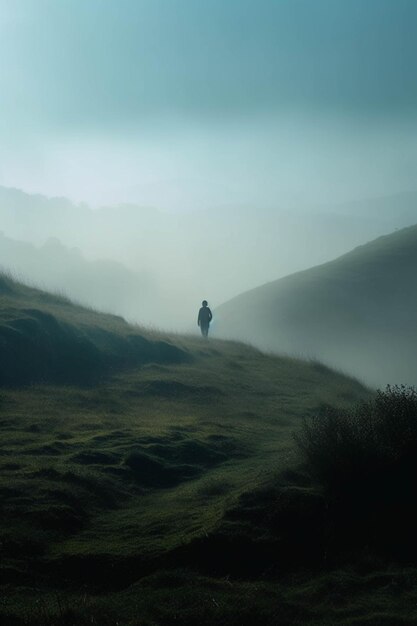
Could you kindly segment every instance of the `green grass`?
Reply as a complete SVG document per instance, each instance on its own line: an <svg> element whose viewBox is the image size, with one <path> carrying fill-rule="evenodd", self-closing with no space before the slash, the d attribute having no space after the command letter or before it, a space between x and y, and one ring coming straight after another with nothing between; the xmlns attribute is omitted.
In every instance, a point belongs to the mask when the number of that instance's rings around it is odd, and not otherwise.
<svg viewBox="0 0 417 626"><path fill-rule="evenodd" d="M214 578L183 570L164 570L146 577L121 592L102 595L83 593L21 590L13 590L3 605L4 625L51 626L98 624L105 626L127 625L132 626L155 626L155 624L193 626L197 623L203 625L261 626L289 625L332 626L336 625L351 626L415 626L416 572L409 569L376 571L365 573L350 569L314 576L302 574L287 581L245 581L226 578Z"/></svg>
<svg viewBox="0 0 417 626"><path fill-rule="evenodd" d="M43 382L21 379L0 389L1 593L0 614L6 624L214 624L313 624L406 623L416 600L413 582L402 593L402 602L395 598L396 581L405 577L399 568L375 573L375 564L356 569L324 562L323 539L318 519L324 499L304 471L293 437L305 417L316 413L324 406L348 408L373 394L358 382L315 363L264 354L243 344L177 336L167 337L128 326L122 319L98 314L0 277L0 329L12 324L27 308L47 313L95 343L94 328L104 328L111 338L107 344L94 344L107 364L90 384L58 384L53 374ZM130 363L112 361L112 345L118 355L121 341L133 336L143 339ZM415 570L409 569L406 580L415 581ZM65 349L55 358L66 359ZM160 345L171 347L161 353Z"/></svg>
<svg viewBox="0 0 417 626"><path fill-rule="evenodd" d="M95 523L58 542L60 553L72 552L145 553L163 550L208 530L219 520L224 509L244 491L256 487L292 462L295 455L292 434L300 418L324 404L346 402L343 397L365 397L367 393L359 384L339 376L319 371L311 364L265 356L244 346L212 343L198 346L200 353L191 364L145 367L114 375L103 384L91 389L43 386L3 391L1 396L2 472L8 486L12 476L19 492L14 498L15 513L20 517L19 502L27 513L27 498L36 495L35 511L41 510L43 500L50 504L50 492L56 491L56 498L70 501L70 492L84 505L78 513L86 521L94 514ZM150 479L145 467L136 469L127 463L134 452L153 465L154 478ZM131 530L131 516L138 522L134 534ZM108 500L108 508L100 497L101 490ZM230 363L239 364L238 375ZM113 527L119 528L116 534L110 532Z"/></svg>

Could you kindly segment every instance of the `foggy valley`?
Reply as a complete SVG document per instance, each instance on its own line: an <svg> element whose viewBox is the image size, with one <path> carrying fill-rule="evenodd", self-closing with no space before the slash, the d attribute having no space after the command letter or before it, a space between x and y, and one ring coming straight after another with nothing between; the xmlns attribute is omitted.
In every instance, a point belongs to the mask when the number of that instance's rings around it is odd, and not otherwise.
<svg viewBox="0 0 417 626"><path fill-rule="evenodd" d="M93 209L84 204L76 205L65 199L31 195L14 189L0 188L0 230L2 234L0 253L0 267L26 282L65 294L75 300L103 311L117 313L138 324L169 330L194 332L197 307L203 298L208 298L214 310L224 302L248 290L293 273L331 260L376 237L415 223L417 216L417 192L369 199L350 204L311 208L303 211L238 207L175 213L133 205L126 205Z"/></svg>
<svg viewBox="0 0 417 626"><path fill-rule="evenodd" d="M31 195L14 189L0 188L0 267L22 281L61 294L100 311L112 313L145 327L177 332L197 332L196 315L202 299L207 297L214 312L211 333L213 337L236 338L265 349L320 360L377 386L397 381L414 382L414 352L399 312L414 309L413 256L408 259L409 247L403 250L404 267L395 264L395 272L387 280L389 257L381 261L380 287L367 288L369 303L365 311L361 292L356 297L341 277L326 288L326 297L316 305L317 289L308 282L293 305L286 292L276 299L276 305L262 305L255 292L250 307L242 297L233 313L227 302L245 292L290 275L330 261L373 239L415 223L417 219L417 192L370 199L344 205L306 210L302 212L241 207L175 213L132 205L92 209L85 204L75 205L68 200ZM337 331L327 331L324 312L333 309L341 324ZM319 315L324 330L318 332L308 312L315 305L324 309ZM367 265L355 265L358 285L367 278ZM292 319L300 318L300 325L290 332L285 321L289 314ZM382 335L372 345L371 336L380 334L387 327L393 343ZM281 324L279 310L294 307ZM390 367L381 356L384 348L392 356ZM276 316L272 327L265 323L265 317ZM344 292L344 304L338 304L339 292Z"/></svg>

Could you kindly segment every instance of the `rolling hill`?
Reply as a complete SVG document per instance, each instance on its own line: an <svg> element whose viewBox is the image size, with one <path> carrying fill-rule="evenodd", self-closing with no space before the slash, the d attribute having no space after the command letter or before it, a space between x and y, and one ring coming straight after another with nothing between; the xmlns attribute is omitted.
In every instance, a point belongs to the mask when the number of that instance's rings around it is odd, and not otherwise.
<svg viewBox="0 0 417 626"><path fill-rule="evenodd" d="M303 463L292 436L306 417L316 415L325 407L347 408L374 395L359 383L317 363L269 355L239 343L182 336L162 336L126 324L122 319L79 307L64 299L19 284L2 275L0 282L0 348L2 353L0 387L0 582L0 616L5 626L28 626L99 623L105 626L148 626L157 624L259 626L279 624L335 624L370 623L379 614L388 623L410 624L416 600L413 565L369 558L369 545L358 544L355 552L344 550L344 530L335 535L324 495Z"/></svg>
<svg viewBox="0 0 417 626"><path fill-rule="evenodd" d="M122 315L127 318L141 319L141 324L153 324L153 313L162 307L161 298L158 288L156 277L144 272L130 270L121 263L110 260L87 260L79 248L68 248L55 238L50 238L40 247L27 242L18 241L6 236L0 232L0 271L11 272L24 282L39 286L48 291L64 294L73 300L101 311Z"/></svg>
<svg viewBox="0 0 417 626"><path fill-rule="evenodd" d="M417 265L417 226L412 226L379 238L332 261L269 283L244 293L221 306L217 311L217 332L220 336L247 341L267 350L319 359L332 366L360 377L368 383L384 386L389 383L402 383L415 384L417 380L417 353L415 349L417 338L417 282L415 269Z"/></svg>

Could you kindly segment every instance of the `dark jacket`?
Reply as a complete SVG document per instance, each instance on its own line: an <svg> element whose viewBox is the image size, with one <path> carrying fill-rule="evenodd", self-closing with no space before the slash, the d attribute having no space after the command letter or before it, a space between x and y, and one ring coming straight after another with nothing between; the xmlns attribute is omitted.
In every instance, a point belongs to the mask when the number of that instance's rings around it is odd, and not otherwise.
<svg viewBox="0 0 417 626"><path fill-rule="evenodd" d="M209 325L212 319L212 315L211 311L209 307L201 307L199 311L198 318L198 326L204 326L202 327L209 326Z"/></svg>

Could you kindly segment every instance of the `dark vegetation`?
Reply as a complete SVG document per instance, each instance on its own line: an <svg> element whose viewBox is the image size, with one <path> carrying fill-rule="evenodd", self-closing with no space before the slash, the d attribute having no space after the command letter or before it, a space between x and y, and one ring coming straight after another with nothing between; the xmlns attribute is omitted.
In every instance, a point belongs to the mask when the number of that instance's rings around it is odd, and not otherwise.
<svg viewBox="0 0 417 626"><path fill-rule="evenodd" d="M97 624L112 626L200 625L353 624L415 624L417 574L411 538L415 518L411 510L415 474L416 394L412 389L394 387L376 395L357 382L316 363L265 355L242 344L182 337L168 338L127 326L121 319L74 306L66 300L18 285L7 277L0 277L0 327L6 348L0 394L0 618L6 626ZM95 378L84 377L67 349L70 344L55 342L66 324L79 339L80 353L92 344L99 355ZM38 321L43 329L37 340L41 356L27 348L34 335L14 322L27 316ZM17 375L11 348L23 341L27 375ZM142 338L126 359L119 356L135 337ZM54 358L69 375L58 380L53 365ZM41 349L50 335L52 354ZM6 377L9 367L15 374L11 385ZM294 444L293 432L297 431L301 451ZM44 322L42 315L51 315L56 322Z"/></svg>
<svg viewBox="0 0 417 626"><path fill-rule="evenodd" d="M375 398L346 411L330 408L305 421L297 440L306 457L310 471L322 486L329 509L327 513L335 531L339 536L332 539L339 542L339 549L370 547L380 553L388 553L398 558L415 559L417 555L417 511L415 505L417 489L417 391L413 388L402 386L388 386L385 391L378 391Z"/></svg>

